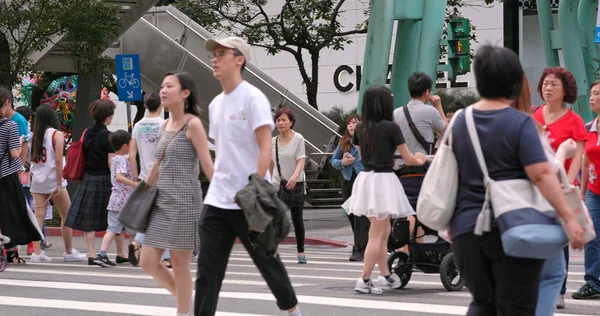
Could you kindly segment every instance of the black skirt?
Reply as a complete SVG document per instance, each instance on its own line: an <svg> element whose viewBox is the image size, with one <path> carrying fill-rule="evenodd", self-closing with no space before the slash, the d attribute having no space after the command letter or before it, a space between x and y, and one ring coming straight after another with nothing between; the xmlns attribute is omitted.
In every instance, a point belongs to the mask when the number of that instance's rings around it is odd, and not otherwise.
<svg viewBox="0 0 600 316"><path fill-rule="evenodd" d="M72 204L65 222L65 226L78 230L86 232L104 231L108 228L107 219L108 213L107 209L112 189L112 185L110 175L103 175L97 176L84 173L83 177L72 200Z"/></svg>
<svg viewBox="0 0 600 316"><path fill-rule="evenodd" d="M41 231L38 229L34 214L28 210L21 182L20 184L18 173L0 178L0 232L4 235L10 237L11 243L6 245L7 248L11 248L17 245L25 245L34 241L38 241L42 240Z"/></svg>

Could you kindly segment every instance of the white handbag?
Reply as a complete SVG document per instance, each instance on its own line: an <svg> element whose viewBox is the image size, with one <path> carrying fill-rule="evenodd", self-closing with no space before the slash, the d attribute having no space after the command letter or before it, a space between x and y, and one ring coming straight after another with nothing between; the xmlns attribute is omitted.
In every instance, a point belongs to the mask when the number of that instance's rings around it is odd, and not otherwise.
<svg viewBox="0 0 600 316"><path fill-rule="evenodd" d="M456 204L458 185L458 166L456 158L452 148L452 126L462 110L458 110L453 117L451 121L448 125L436 154L424 178L417 204L417 217L421 223L430 228L438 231L442 231L448 229Z"/></svg>
<svg viewBox="0 0 600 316"><path fill-rule="evenodd" d="M589 242L595 239L596 237L595 229L588 210L585 204L581 199L580 190L578 186L575 186L569 183L566 172L563 166L560 166L559 170L561 183L565 197L570 207L575 214L576 221L581 225L585 232L584 234L585 242ZM566 223L559 217L561 223L564 227Z"/></svg>

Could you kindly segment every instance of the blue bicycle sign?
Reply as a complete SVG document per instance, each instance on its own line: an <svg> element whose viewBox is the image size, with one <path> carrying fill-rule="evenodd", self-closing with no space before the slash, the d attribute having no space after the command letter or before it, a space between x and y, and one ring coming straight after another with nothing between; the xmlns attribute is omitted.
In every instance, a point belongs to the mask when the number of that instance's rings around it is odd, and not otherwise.
<svg viewBox="0 0 600 316"><path fill-rule="evenodd" d="M117 80L117 84L119 100L127 102L136 101L142 101L142 94L140 64L140 60L139 55L133 54L120 54L115 56L115 60Z"/></svg>
<svg viewBox="0 0 600 316"><path fill-rule="evenodd" d="M138 79L136 79L134 74L125 72L124 74L124 78L121 78L118 83L119 87L121 88L125 88L129 86L133 88L139 88L140 83Z"/></svg>

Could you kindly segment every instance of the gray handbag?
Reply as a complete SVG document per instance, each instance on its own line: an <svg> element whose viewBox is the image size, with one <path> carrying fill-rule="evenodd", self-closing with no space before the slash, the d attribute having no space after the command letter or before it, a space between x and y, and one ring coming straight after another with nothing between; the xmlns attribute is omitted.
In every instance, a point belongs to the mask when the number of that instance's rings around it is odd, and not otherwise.
<svg viewBox="0 0 600 316"><path fill-rule="evenodd" d="M144 233L146 230L148 225L150 214L158 193L158 188L155 186L158 178L158 168L165 155L167 149L170 143L184 128L188 124L189 119L166 143L162 153L152 166L145 181L141 181L131 194L120 213L119 212L118 220L127 228L138 233Z"/></svg>

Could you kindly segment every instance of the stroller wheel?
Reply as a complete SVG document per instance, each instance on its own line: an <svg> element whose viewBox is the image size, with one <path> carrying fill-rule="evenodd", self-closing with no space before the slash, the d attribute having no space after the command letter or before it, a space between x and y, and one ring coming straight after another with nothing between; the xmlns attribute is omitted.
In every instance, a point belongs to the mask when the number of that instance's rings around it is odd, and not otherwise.
<svg viewBox="0 0 600 316"><path fill-rule="evenodd" d="M388 257L388 266L391 272L396 274L400 278L401 284L400 289L404 288L409 282L412 275L412 265L409 261L409 258L407 254L401 251L393 251Z"/></svg>
<svg viewBox="0 0 600 316"><path fill-rule="evenodd" d="M2 272L7 269L8 263L7 258L2 255L0 255L0 272Z"/></svg>
<svg viewBox="0 0 600 316"><path fill-rule="evenodd" d="M447 291L460 291L464 286L464 280L460 275L460 273L454 261L452 253L447 253L444 257L441 263L440 268L440 275L441 281L443 285Z"/></svg>

